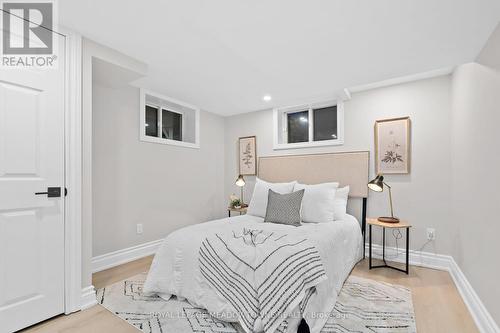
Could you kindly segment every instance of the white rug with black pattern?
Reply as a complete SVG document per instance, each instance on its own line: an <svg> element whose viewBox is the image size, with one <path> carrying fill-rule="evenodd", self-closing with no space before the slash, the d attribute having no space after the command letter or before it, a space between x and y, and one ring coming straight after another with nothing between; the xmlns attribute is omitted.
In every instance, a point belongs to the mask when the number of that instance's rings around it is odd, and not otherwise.
<svg viewBox="0 0 500 333"><path fill-rule="evenodd" d="M173 297L169 302L157 297L147 297L142 294L142 287L147 274L144 273L98 290L98 302L110 311L143 332L148 333L238 333L243 332L237 324L223 322L212 317L203 309L194 307L185 301L180 301ZM397 333L416 332L415 318L410 290L404 287L375 281L354 276L350 276L344 284L336 304L327 323L321 333L345 333L349 332L364 333Z"/></svg>

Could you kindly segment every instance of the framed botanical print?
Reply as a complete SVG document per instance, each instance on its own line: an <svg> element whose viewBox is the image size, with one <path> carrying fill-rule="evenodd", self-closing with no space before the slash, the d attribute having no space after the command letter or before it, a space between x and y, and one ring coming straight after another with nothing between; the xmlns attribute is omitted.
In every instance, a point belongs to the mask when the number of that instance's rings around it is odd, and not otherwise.
<svg viewBox="0 0 500 333"><path fill-rule="evenodd" d="M410 130L411 124L409 116L408 117L397 118L381 120L376 120L375 125L375 168L377 174L406 174L410 173Z"/></svg>
<svg viewBox="0 0 500 333"><path fill-rule="evenodd" d="M247 137L239 137L239 175L256 175L257 173L256 145L256 136L251 136Z"/></svg>

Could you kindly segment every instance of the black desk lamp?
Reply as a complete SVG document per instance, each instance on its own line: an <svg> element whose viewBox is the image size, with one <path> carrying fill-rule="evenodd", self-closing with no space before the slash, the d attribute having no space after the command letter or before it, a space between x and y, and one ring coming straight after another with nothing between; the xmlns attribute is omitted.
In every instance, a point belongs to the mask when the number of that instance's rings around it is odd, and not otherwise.
<svg viewBox="0 0 500 333"><path fill-rule="evenodd" d="M378 217L378 221L389 223L399 223L399 218L395 217L394 218L393 209L391 186L384 182L384 178L382 174L378 174L380 175L377 175L375 179L374 179L368 183L368 188L376 192L382 192L384 188L384 184L388 189L389 191L389 196L391 213L391 217Z"/></svg>

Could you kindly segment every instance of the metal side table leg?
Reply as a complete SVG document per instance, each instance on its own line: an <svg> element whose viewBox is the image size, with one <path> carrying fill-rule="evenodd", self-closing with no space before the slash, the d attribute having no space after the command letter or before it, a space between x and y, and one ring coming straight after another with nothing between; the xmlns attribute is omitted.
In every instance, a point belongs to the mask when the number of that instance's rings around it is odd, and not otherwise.
<svg viewBox="0 0 500 333"><path fill-rule="evenodd" d="M373 268L372 267L372 226L370 223L369 228L369 269Z"/></svg>
<svg viewBox="0 0 500 333"><path fill-rule="evenodd" d="M383 227L383 255L382 257L384 264L387 264L385 259L385 255L386 239L386 229L387 228Z"/></svg>
<svg viewBox="0 0 500 333"><path fill-rule="evenodd" d="M409 274L409 234L410 228L406 228L406 274Z"/></svg>

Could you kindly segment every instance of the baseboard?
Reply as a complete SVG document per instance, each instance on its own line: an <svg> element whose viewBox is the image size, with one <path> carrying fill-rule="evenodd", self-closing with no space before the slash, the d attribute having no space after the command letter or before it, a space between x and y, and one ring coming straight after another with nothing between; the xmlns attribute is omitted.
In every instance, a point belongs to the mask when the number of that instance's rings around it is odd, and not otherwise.
<svg viewBox="0 0 500 333"><path fill-rule="evenodd" d="M451 256L413 250L410 250L409 257L409 261L410 265L442 270L450 271L451 265L451 261L454 261ZM386 247L386 260L389 261L401 263L405 263L405 250L401 248L397 249L393 247ZM382 259L382 246L377 244L372 244L372 257L378 259ZM369 245L365 243L366 253L366 257L368 258ZM397 257L393 254L398 253Z"/></svg>
<svg viewBox="0 0 500 333"><path fill-rule="evenodd" d="M454 281L456 286L473 317L477 325L480 332L495 333L499 333L500 329L497 324L488 311L457 264L452 258L450 273Z"/></svg>
<svg viewBox="0 0 500 333"><path fill-rule="evenodd" d="M92 273L95 273L107 269L132 261L151 255L155 254L163 239L158 240L142 244L128 248L116 251L99 256L93 257L91 261Z"/></svg>
<svg viewBox="0 0 500 333"><path fill-rule="evenodd" d="M449 272L456 286L475 322L480 332L485 333L499 333L500 329L480 299L455 261L452 256L446 255L442 255L426 252L410 250L409 255L409 261L410 265L447 271ZM406 259L404 250L393 248L395 247L386 247L386 260L400 263L404 263ZM373 243L372 248L372 257L378 259L382 259L382 246ZM365 243L366 255L368 258L369 245Z"/></svg>
<svg viewBox="0 0 500 333"><path fill-rule="evenodd" d="M89 308L97 304L96 293L95 289L93 285L87 287L82 289L80 306L81 310L84 310Z"/></svg>

